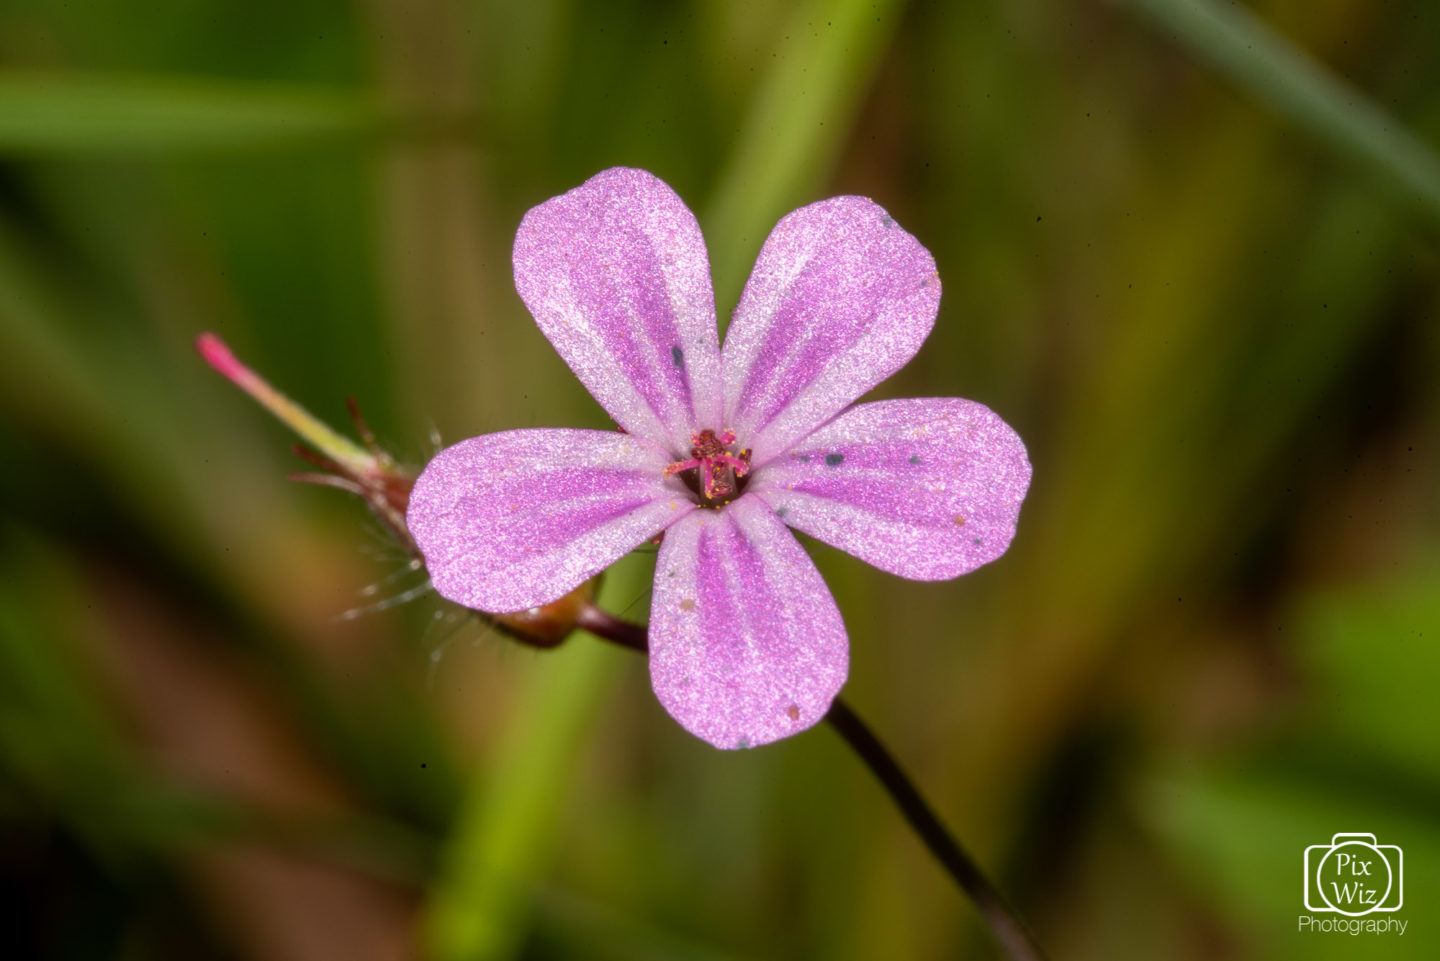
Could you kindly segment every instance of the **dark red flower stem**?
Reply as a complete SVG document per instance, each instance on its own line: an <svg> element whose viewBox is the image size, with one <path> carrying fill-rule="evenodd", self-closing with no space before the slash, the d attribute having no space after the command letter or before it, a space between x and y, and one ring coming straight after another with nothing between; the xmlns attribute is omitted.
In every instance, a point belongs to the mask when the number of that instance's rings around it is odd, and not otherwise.
<svg viewBox="0 0 1440 961"><path fill-rule="evenodd" d="M974 904L997 942L1013 961L1044 961L1044 954L1018 913L1009 905L985 876L972 858L949 832L889 751L865 723L842 698L836 697L825 718L882 784L922 841Z"/></svg>
<svg viewBox="0 0 1440 961"><path fill-rule="evenodd" d="M825 718L883 786L917 835L975 906L996 941L1013 961L1044 961L1045 956L1021 918L984 875L976 863L939 820L938 816L886 747L847 703L837 696ZM624 620L589 603L577 612L575 626L611 643L642 653L648 652L647 627Z"/></svg>
<svg viewBox="0 0 1440 961"><path fill-rule="evenodd" d="M645 626L626 621L592 604L586 604L580 608L576 615L575 626L611 643L643 653L648 653L648 632Z"/></svg>

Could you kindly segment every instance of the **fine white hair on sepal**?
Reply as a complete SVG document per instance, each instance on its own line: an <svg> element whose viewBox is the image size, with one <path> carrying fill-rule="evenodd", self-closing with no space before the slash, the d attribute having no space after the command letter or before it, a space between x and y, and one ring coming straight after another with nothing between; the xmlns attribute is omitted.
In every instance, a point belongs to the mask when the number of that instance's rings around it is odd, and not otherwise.
<svg viewBox="0 0 1440 961"><path fill-rule="evenodd" d="M473 612L454 606L447 605L434 611L424 633L422 643L428 650L427 661L426 690L433 691L439 667L444 655L461 627L473 619ZM486 630L494 629L486 622Z"/></svg>
<svg viewBox="0 0 1440 961"><path fill-rule="evenodd" d="M332 621L350 621L365 616L382 612L420 598L434 589L427 577L425 582L373 603L348 609L335 616ZM377 592L382 585L376 584L364 590L362 594L374 588Z"/></svg>
<svg viewBox="0 0 1440 961"><path fill-rule="evenodd" d="M388 575L380 580L361 589L360 597L374 597L396 581L412 573L417 572L423 569L423 562L418 558L410 558L402 568Z"/></svg>
<svg viewBox="0 0 1440 961"><path fill-rule="evenodd" d="M647 610L654 591L653 585L642 590L636 598L619 611L617 616L622 619L629 618L634 610L644 604Z"/></svg>

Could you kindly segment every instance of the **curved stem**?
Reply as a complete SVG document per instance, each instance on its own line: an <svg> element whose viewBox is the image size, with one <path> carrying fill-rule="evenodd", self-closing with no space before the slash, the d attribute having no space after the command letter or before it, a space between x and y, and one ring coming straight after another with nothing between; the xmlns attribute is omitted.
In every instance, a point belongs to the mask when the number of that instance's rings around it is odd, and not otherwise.
<svg viewBox="0 0 1440 961"><path fill-rule="evenodd" d="M995 939L1014 961L1043 961L1044 954L1020 917L991 884L971 857L947 830L911 780L865 722L838 696L833 702L826 719L879 780L917 834L958 885L971 898Z"/></svg>
<svg viewBox="0 0 1440 961"><path fill-rule="evenodd" d="M1044 961L1044 954L1020 917L998 892L967 852L948 831L913 782L863 720L838 696L825 718L881 783L915 832L975 906L994 938L1013 961ZM575 625L606 641L640 652L648 651L647 628L619 618L589 603L579 609Z"/></svg>
<svg viewBox="0 0 1440 961"><path fill-rule="evenodd" d="M645 626L626 621L592 604L584 604L576 614L575 626L609 642L643 653L648 653L648 632Z"/></svg>

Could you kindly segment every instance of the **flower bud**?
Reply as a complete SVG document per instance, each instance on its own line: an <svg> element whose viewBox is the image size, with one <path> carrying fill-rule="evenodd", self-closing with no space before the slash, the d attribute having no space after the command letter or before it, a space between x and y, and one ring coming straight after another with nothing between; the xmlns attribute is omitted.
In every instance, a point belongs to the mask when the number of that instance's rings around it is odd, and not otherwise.
<svg viewBox="0 0 1440 961"><path fill-rule="evenodd" d="M406 525L406 514L415 480L415 472L398 464L388 452L381 448L352 398L348 400L349 411L363 445L359 445L331 429L239 361L220 337L208 332L197 337L196 348L206 362L314 446L296 445L295 452L320 470L291 473L291 480L344 490L361 498L396 540L420 562L424 561ZM553 603L510 614L475 613L513 640L541 650L557 647L575 628L580 612L589 607L599 580L597 576Z"/></svg>

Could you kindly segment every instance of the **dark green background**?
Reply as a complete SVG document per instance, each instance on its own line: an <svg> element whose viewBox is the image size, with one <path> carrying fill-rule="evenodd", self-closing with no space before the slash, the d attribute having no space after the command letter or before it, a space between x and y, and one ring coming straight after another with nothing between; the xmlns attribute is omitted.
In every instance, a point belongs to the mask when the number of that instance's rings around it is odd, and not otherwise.
<svg viewBox="0 0 1440 961"><path fill-rule="evenodd" d="M946 289L934 335L880 396L968 396L996 409L1029 443L1035 479L1009 554L956 583L905 583L837 552L816 554L852 634L851 702L871 721L1059 959L1434 958L1440 945L1440 457L1440 243L1440 8L1430 2L1266 0L1248 8L1189 0L767 3L378 0L356 3L5 0L0 17L0 954L63 959L938 958L995 956L965 904L832 732L823 728L755 752L721 753L684 733L655 703L641 659L581 637L548 655L512 645L430 598L356 619L335 617L422 580L345 495L287 484L289 435L195 358L192 337L213 328L280 387L337 425L354 393L388 445L417 465L441 439L518 426L607 426L605 418L538 333L512 289L509 246L523 211L616 163L652 169L695 208L710 245L721 312L728 315L765 232L788 209L845 191L871 195L934 253ZM1302 848L1356 830L1406 851L1405 936L1299 935ZM636 555L605 582L605 603L643 617L649 557Z"/></svg>

